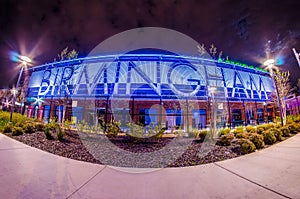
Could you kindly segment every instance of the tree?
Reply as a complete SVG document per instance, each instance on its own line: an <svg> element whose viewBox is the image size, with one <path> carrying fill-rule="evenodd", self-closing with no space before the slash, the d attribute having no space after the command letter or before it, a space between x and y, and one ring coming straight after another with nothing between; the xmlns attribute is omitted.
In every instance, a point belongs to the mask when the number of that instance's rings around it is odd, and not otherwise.
<svg viewBox="0 0 300 199"><path fill-rule="evenodd" d="M289 71L285 72L282 72L278 70L276 70L273 75L275 84L276 84L277 88L278 96L277 95L273 96L274 101L280 102L281 107L278 108L281 108L281 114L283 121L283 125L287 124L286 123L286 104L285 100L291 93L293 89L292 88L290 84L290 75ZM279 99L276 98L279 97Z"/></svg>
<svg viewBox="0 0 300 199"><path fill-rule="evenodd" d="M66 59L74 59L78 57L78 52L74 49L70 51L69 52L68 47L67 47L63 49L59 55L58 53L58 57L60 61L62 61Z"/></svg>
<svg viewBox="0 0 300 199"><path fill-rule="evenodd" d="M76 59L78 57L78 53L75 49L69 50L68 47L65 47L58 55L59 60L62 61L66 59ZM58 104L63 104L64 108L62 115L62 121L66 120L65 119L66 110L68 98L68 96L63 96L63 99L59 99L58 102ZM58 89L61 90L62 84L61 87ZM60 108L59 110L59 114L61 114L60 112ZM61 94L61 91L58 92ZM65 84L64 86L66 86Z"/></svg>
<svg viewBox="0 0 300 199"><path fill-rule="evenodd" d="M222 59L223 53L223 51L220 51L218 52L216 45L212 43L207 51L206 48L204 44L198 45L197 46L197 50L199 54L200 57L204 56L206 54L210 56L214 59Z"/></svg>

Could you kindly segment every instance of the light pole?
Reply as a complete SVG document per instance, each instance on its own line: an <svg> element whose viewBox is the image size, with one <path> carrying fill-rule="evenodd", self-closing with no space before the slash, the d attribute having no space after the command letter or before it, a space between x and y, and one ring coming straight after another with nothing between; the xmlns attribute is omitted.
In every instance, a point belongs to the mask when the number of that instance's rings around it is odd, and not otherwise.
<svg viewBox="0 0 300 199"><path fill-rule="evenodd" d="M274 78L274 76L273 72L275 60L273 59L269 59L265 61L264 64L269 71L274 84L277 97L278 101L278 105L280 112L281 127L282 125L283 127L282 109L281 100L279 94L277 84Z"/></svg>
<svg viewBox="0 0 300 199"><path fill-rule="evenodd" d="M8 121L12 122L12 118L14 110L14 109L16 98L17 89L18 89L20 83L21 77L25 67L27 66L27 64L31 62L31 59L25 56L19 56L19 61L20 61L22 65L18 78L15 90L13 94L13 98L12 107L10 113L10 120Z"/></svg>

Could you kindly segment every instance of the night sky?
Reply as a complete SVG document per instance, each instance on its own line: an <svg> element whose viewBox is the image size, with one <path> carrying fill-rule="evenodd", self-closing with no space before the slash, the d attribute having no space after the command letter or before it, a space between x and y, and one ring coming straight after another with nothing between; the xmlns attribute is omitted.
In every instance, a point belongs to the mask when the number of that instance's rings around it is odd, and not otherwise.
<svg viewBox="0 0 300 199"><path fill-rule="evenodd" d="M291 71L291 79L293 84L300 76L300 69L292 52L293 46L300 52L300 0L286 0L282 1L266 0L257 1L245 0L205 0L201 1L195 0L83 0L0 0L0 88L9 88L15 83L18 72L17 63L12 62L9 57L9 52L15 51L33 58L33 64L38 65L51 62L63 48L67 46L78 51L80 57L84 57L101 42L113 35L129 29L140 27L160 27L172 29L183 33L191 37L200 43L204 43L208 47L212 42L216 45L219 51L223 50L224 58L228 55L230 59L260 66L267 57L266 51L268 40L271 53L271 57L277 59L281 69Z"/></svg>

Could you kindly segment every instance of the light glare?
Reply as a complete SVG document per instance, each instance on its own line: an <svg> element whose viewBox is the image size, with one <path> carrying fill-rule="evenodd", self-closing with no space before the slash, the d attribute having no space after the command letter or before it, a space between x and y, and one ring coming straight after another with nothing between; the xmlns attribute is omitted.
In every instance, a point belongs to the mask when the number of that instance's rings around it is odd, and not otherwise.
<svg viewBox="0 0 300 199"><path fill-rule="evenodd" d="M264 64L266 66L272 65L276 62L275 61L274 59L269 59L265 61Z"/></svg>

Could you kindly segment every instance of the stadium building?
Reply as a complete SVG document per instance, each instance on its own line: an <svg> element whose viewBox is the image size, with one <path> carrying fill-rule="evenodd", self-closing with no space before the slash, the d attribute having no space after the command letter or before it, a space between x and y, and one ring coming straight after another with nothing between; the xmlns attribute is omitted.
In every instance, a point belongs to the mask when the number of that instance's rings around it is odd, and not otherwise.
<svg viewBox="0 0 300 199"><path fill-rule="evenodd" d="M268 72L260 68L226 60L218 60L187 56L181 56L169 53L136 53L131 53L89 57L50 63L30 68L25 71L28 75L28 83L23 85L27 91L27 99L26 114L31 117L37 117L47 122L52 117L56 117L60 121L67 119L76 122L83 120L91 123L95 122L103 124L113 121L120 121L123 126L132 121L146 125L151 123L160 124L169 129L174 128L204 128L210 125L215 121L220 126L232 126L263 123L274 120L276 112L269 98L274 89L272 81Z"/></svg>

